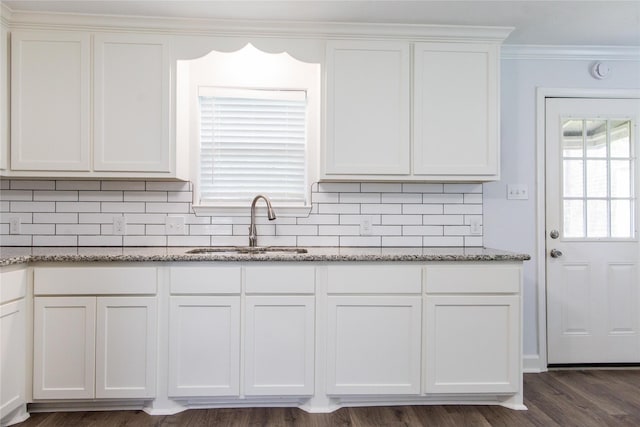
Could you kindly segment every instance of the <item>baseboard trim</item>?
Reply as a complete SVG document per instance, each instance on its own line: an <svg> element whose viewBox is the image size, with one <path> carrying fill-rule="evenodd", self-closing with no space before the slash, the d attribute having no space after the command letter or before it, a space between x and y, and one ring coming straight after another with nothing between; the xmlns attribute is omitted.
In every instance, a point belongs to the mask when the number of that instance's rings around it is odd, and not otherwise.
<svg viewBox="0 0 640 427"><path fill-rule="evenodd" d="M532 355L523 355L523 373L539 373L548 371L546 366L541 366L541 360L539 354L534 354Z"/></svg>

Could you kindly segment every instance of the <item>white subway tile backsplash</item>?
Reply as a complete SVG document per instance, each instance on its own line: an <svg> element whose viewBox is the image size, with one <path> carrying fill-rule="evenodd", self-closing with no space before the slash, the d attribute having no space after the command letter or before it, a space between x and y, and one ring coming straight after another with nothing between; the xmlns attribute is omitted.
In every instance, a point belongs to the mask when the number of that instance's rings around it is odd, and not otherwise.
<svg viewBox="0 0 640 427"><path fill-rule="evenodd" d="M423 215L428 214L436 215L437 214L443 214L443 204L403 204L402 207L402 214L406 215L421 214Z"/></svg>
<svg viewBox="0 0 640 427"><path fill-rule="evenodd" d="M101 181L66 181L60 180L55 182L55 190L82 190L95 191L100 190L101 186Z"/></svg>
<svg viewBox="0 0 640 427"><path fill-rule="evenodd" d="M415 203L422 203L422 193L382 193L382 203L399 203L403 204L408 203L410 204Z"/></svg>
<svg viewBox="0 0 640 427"><path fill-rule="evenodd" d="M79 235L78 238L78 246L122 246L123 242L123 236L115 235L105 235L91 236L87 236Z"/></svg>
<svg viewBox="0 0 640 427"><path fill-rule="evenodd" d="M78 237L74 235L56 235L54 236L33 236L32 246L78 246Z"/></svg>
<svg viewBox="0 0 640 427"><path fill-rule="evenodd" d="M365 193L372 192L386 193L391 192L402 192L402 183L361 183L361 192Z"/></svg>
<svg viewBox="0 0 640 427"><path fill-rule="evenodd" d="M95 235L100 234L100 224L59 224L55 226L55 235Z"/></svg>
<svg viewBox="0 0 640 427"><path fill-rule="evenodd" d="M26 202L12 201L9 205L11 212L56 212L56 202Z"/></svg>
<svg viewBox="0 0 640 427"><path fill-rule="evenodd" d="M84 213L89 212L101 212L100 202L66 202L55 202L55 212L82 212Z"/></svg>
<svg viewBox="0 0 640 427"><path fill-rule="evenodd" d="M422 224L422 215L382 215L382 219L381 223L384 225L415 225Z"/></svg>
<svg viewBox="0 0 640 427"><path fill-rule="evenodd" d="M0 190L8 190L10 187L10 181L1 177L0 178Z"/></svg>
<svg viewBox="0 0 640 427"><path fill-rule="evenodd" d="M423 225L419 226L402 226L402 234L409 236L440 236L444 235L444 230L442 226L428 225Z"/></svg>
<svg viewBox="0 0 640 427"><path fill-rule="evenodd" d="M167 246L167 236L143 236L145 235L137 236L133 236L125 235L123 241L123 246Z"/></svg>
<svg viewBox="0 0 640 427"><path fill-rule="evenodd" d="M0 245L5 246L32 246L32 235L27 235L3 234L0 238ZM45 246L47 245L42 245Z"/></svg>
<svg viewBox="0 0 640 427"><path fill-rule="evenodd" d="M10 188L16 190L55 190L56 181L38 180L11 180L10 184Z"/></svg>
<svg viewBox="0 0 640 427"><path fill-rule="evenodd" d="M145 202L101 202L101 208L102 212L123 213L141 213L145 212Z"/></svg>
<svg viewBox="0 0 640 427"><path fill-rule="evenodd" d="M124 202L168 202L168 193L165 191L124 191ZM188 193L178 193L181 194L190 194Z"/></svg>
<svg viewBox="0 0 640 427"><path fill-rule="evenodd" d="M33 201L33 190L2 190L0 193L0 200L11 201Z"/></svg>
<svg viewBox="0 0 640 427"><path fill-rule="evenodd" d="M317 246L334 247L339 246L339 236L299 236L297 239L297 246L306 247L304 246L310 247Z"/></svg>
<svg viewBox="0 0 640 427"><path fill-rule="evenodd" d="M104 191L145 191L145 181L102 181L101 189Z"/></svg>
<svg viewBox="0 0 640 427"><path fill-rule="evenodd" d="M62 191L34 190L33 193L33 201L78 201L78 191Z"/></svg>
<svg viewBox="0 0 640 427"><path fill-rule="evenodd" d="M123 202L123 191L79 191L79 201L87 201L110 202Z"/></svg>
<svg viewBox="0 0 640 427"><path fill-rule="evenodd" d="M381 245L384 247L419 247L423 246L422 237L416 236L383 236Z"/></svg>
<svg viewBox="0 0 640 427"><path fill-rule="evenodd" d="M248 226L250 219L247 215L223 217L197 216L191 210L193 188L190 182L69 180L4 180L0 200L0 238L3 245L108 246L223 246L248 244ZM422 246L482 246L482 235L471 235L469 224L472 218L482 222L482 184L402 183L313 183L312 208L308 217L280 217L272 222L267 220L264 208L260 207L257 217L258 244L280 246ZM165 223L168 216L184 218L184 234L169 235ZM124 216L126 223L125 235L113 234L113 216ZM21 234L10 234L9 219L18 216L21 221ZM362 236L359 228L364 218L372 224L370 235ZM278 215L277 202L274 207Z"/></svg>

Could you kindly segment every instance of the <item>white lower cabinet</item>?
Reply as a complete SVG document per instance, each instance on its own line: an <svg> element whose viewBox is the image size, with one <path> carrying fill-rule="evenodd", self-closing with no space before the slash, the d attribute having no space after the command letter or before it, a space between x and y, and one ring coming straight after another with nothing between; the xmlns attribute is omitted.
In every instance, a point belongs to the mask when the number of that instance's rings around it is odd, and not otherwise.
<svg viewBox="0 0 640 427"><path fill-rule="evenodd" d="M315 267L294 265L257 265L245 267L244 360L244 394L248 396L272 395L289 396L299 396L312 395L314 390L315 314Z"/></svg>
<svg viewBox="0 0 640 427"><path fill-rule="evenodd" d="M521 377L521 350L520 267L513 265L491 264L432 266L426 268L425 327L425 393L479 393L508 394L520 391Z"/></svg>
<svg viewBox="0 0 640 427"><path fill-rule="evenodd" d="M26 403L26 395L25 391L27 368L26 339L27 335L26 316L26 270L3 271L0 271L0 373L0 424L5 426L5 422L9 422L8 416Z"/></svg>
<svg viewBox="0 0 640 427"><path fill-rule="evenodd" d="M155 296L140 296L145 293L156 294L156 268L103 267L97 268L85 267L35 268L34 273L34 350L33 399L79 399L126 398L149 399L156 395L157 301ZM109 295L107 282L112 281L112 291L125 295Z"/></svg>
<svg viewBox="0 0 640 427"><path fill-rule="evenodd" d="M279 296L247 296L245 306L245 319L246 323L245 336L244 390L246 395L313 395L314 361L314 312L315 298L311 296Z"/></svg>
<svg viewBox="0 0 640 427"><path fill-rule="evenodd" d="M233 296L192 295L194 296L170 296L170 314L169 379L169 395L173 397L220 396L238 396L240 392L240 296Z"/></svg>
<svg viewBox="0 0 640 427"><path fill-rule="evenodd" d="M355 265L351 266L333 266L328 268L328 283L329 295L327 299L327 393L331 395L403 394L416 395L420 393L421 329L421 281L420 266Z"/></svg>

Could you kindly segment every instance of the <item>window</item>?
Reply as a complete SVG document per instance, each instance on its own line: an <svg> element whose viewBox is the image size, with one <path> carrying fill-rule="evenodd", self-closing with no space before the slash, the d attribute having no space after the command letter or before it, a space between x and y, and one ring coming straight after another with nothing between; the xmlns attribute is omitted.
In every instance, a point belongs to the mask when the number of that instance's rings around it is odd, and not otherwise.
<svg viewBox="0 0 640 427"><path fill-rule="evenodd" d="M306 92L298 90L255 90L216 88L206 88L199 90L200 122L200 202L232 205L247 204L258 194L267 194L273 203L291 206L307 206L306 193Z"/></svg>
<svg viewBox="0 0 640 427"><path fill-rule="evenodd" d="M321 67L319 63L303 62L280 50L283 53L265 53L248 44L234 53L213 51L197 59L177 61L177 108L176 137L189 139L189 167L194 188L193 209L197 215L228 216L249 216L251 199L261 193L271 199L279 217L308 215L311 209L311 184L318 179L319 164ZM292 50L304 52L297 44Z"/></svg>
<svg viewBox="0 0 640 427"><path fill-rule="evenodd" d="M590 239L626 239L633 238L634 222L633 201L635 197L633 184L634 170L634 159L631 143L631 122L627 120L577 119L566 119L562 125L563 179L563 234L565 238Z"/></svg>

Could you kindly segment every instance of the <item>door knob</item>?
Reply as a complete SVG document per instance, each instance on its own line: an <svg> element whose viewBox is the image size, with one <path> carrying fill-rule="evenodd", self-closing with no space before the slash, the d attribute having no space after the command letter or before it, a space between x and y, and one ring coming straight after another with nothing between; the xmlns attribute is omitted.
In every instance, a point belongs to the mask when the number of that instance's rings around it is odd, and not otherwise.
<svg viewBox="0 0 640 427"><path fill-rule="evenodd" d="M553 239L557 239L559 237L559 233L558 230L551 230L550 233L550 237Z"/></svg>
<svg viewBox="0 0 640 427"><path fill-rule="evenodd" d="M562 256L563 255L561 251L556 249L552 249L550 252L550 256L553 258L557 258Z"/></svg>

